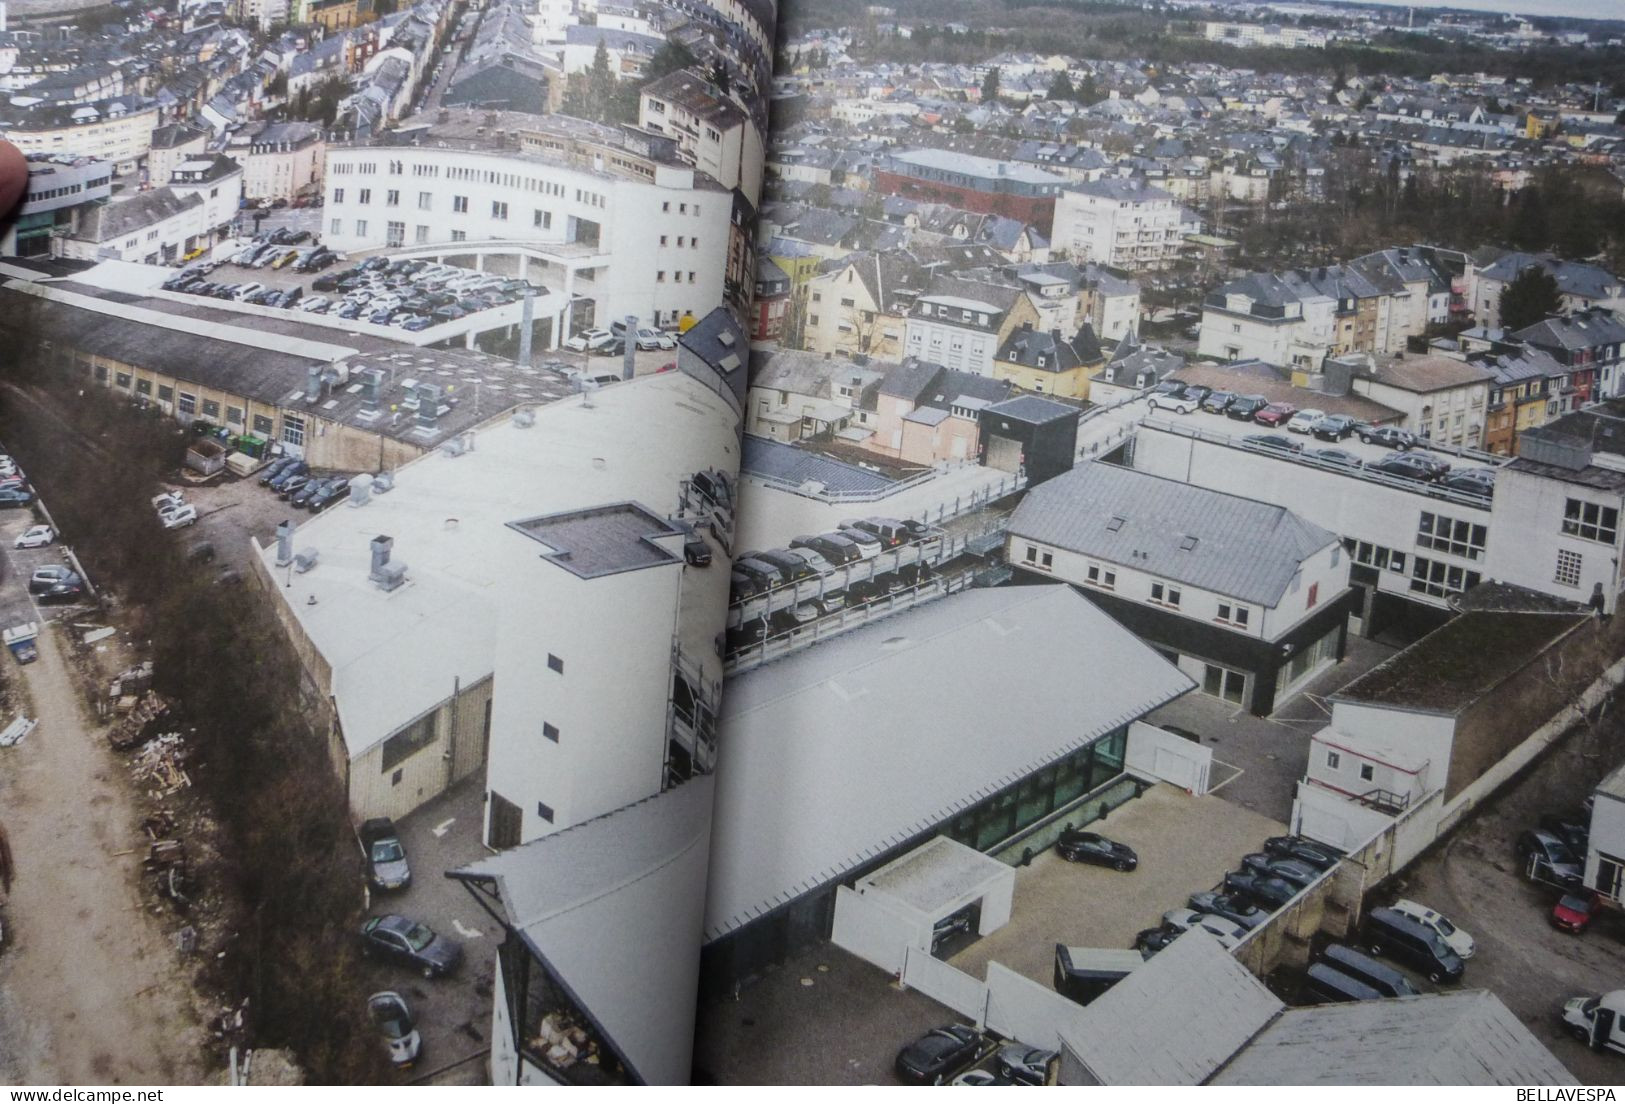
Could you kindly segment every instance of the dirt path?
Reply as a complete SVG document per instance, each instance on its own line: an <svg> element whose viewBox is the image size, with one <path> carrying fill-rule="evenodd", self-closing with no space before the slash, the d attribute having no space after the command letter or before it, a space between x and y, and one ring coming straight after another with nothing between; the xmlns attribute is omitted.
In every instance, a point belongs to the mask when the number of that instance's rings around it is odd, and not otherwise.
<svg viewBox="0 0 1625 1104"><path fill-rule="evenodd" d="M200 1079L203 1034L194 1017L191 987L169 940L175 921L141 909L139 854L113 855L144 842L127 781L97 727L86 726L55 627L41 634L38 661L23 669L38 726L20 747L0 750L0 818L8 828L18 872L4 913L6 944L0 951L0 1082L31 1084L189 1084Z"/></svg>

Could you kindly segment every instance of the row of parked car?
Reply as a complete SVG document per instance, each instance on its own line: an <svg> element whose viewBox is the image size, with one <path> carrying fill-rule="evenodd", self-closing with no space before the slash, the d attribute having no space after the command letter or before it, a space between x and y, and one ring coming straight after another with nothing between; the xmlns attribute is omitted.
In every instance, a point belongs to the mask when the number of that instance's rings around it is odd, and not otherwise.
<svg viewBox="0 0 1625 1104"><path fill-rule="evenodd" d="M624 353L627 339L627 324L622 320L611 321L608 329L596 328L585 330L573 335L563 343L565 348L574 352L608 356L616 356ZM676 348L676 338L670 333L651 326L639 326L632 333L632 339L637 350L672 350Z"/></svg>
<svg viewBox="0 0 1625 1104"><path fill-rule="evenodd" d="M1405 965L1437 984L1460 982L1464 972L1464 963L1475 951L1474 939L1446 917L1418 901L1401 900L1389 907L1373 909L1366 917L1359 940L1366 951L1335 941L1324 948L1307 968L1299 992L1303 1003L1333 1003L1419 995L1423 991L1405 974L1378 959L1383 958Z"/></svg>
<svg viewBox="0 0 1625 1104"><path fill-rule="evenodd" d="M1059 1053L1014 1042L1004 1042L967 1024L950 1024L930 1031L901 1050L895 1059L894 1070L899 1080L910 1085L1021 1086L1039 1086L1047 1084Z"/></svg>
<svg viewBox="0 0 1625 1104"><path fill-rule="evenodd" d="M1532 880L1558 893L1548 918L1553 927L1570 934L1583 934L1603 910L1603 902L1599 895L1584 884L1585 857L1589 848L1589 817L1585 810L1542 814L1536 827L1523 832L1516 840L1514 850L1524 872Z"/></svg>
<svg viewBox="0 0 1625 1104"><path fill-rule="evenodd" d="M1415 482L1434 484L1462 493L1487 500L1493 496L1495 481L1494 470L1487 468L1465 468L1453 471L1450 464L1435 454L1424 451L1395 451L1369 463L1360 457L1343 449L1333 448L1306 449L1298 441L1275 434L1254 434L1243 437L1243 444L1250 448L1279 453L1351 471L1366 471Z"/></svg>
<svg viewBox="0 0 1625 1104"><path fill-rule="evenodd" d="M787 547L766 552L745 551L735 558L731 579L734 602L750 598L824 574L828 574L845 565L879 556L882 552L937 536L939 531L921 522L879 517L843 520L836 529L814 536L797 537Z"/></svg>
<svg viewBox="0 0 1625 1104"><path fill-rule="evenodd" d="M291 457L282 457L271 462L261 472L259 482L295 508L305 509L317 514L350 494L351 478L343 475L315 476L305 460Z"/></svg>
<svg viewBox="0 0 1625 1104"><path fill-rule="evenodd" d="M34 501L35 495L24 474L13 459L7 455L0 455L0 508L18 508L28 506Z"/></svg>

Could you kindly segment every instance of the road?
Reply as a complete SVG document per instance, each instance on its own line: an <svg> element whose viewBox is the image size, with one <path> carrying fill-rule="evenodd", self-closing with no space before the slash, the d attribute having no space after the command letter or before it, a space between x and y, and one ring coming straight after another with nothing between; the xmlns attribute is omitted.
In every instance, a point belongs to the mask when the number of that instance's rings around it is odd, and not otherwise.
<svg viewBox="0 0 1625 1104"><path fill-rule="evenodd" d="M5 912L6 946L0 957L0 1082L19 1084L195 1084L203 1075L200 1059L205 1038L192 1006L192 993L163 921L142 908L139 857L128 853L140 840L136 805L112 753L82 715L58 627L40 636L38 660L23 670L28 710L40 723L21 746L0 750L0 800L18 871Z"/></svg>

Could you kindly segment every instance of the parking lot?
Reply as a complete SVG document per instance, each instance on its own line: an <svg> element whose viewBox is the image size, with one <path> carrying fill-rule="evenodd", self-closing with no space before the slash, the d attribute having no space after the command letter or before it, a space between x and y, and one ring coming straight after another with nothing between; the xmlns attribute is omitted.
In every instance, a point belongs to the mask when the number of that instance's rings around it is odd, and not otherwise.
<svg viewBox="0 0 1625 1104"><path fill-rule="evenodd" d="M28 592L27 581L37 568L48 565L74 566L65 554L65 546L58 541L44 547L20 549L15 547L15 540L32 526L41 522L34 510L25 508L0 511L0 560L5 578L18 580L20 585L0 587L0 627L9 627L26 622L70 621L84 616L95 607L88 593L84 599L71 602L39 601Z"/></svg>
<svg viewBox="0 0 1625 1104"><path fill-rule="evenodd" d="M503 933L459 882L446 878L444 873L489 855L481 842L484 791L483 776L476 774L396 823L412 869L412 883L405 891L373 895L368 915L400 914L462 944L465 958L457 973L430 981L404 966L375 961L365 967L372 991L393 990L404 996L417 1018L423 1049L417 1067L402 1076L405 1081L427 1077L434 1084L484 1084L489 1080L485 1053L489 1049L496 948Z"/></svg>
<svg viewBox="0 0 1625 1104"><path fill-rule="evenodd" d="M1607 721L1603 755L1585 755L1572 735L1455 831L1454 835L1397 879L1382 898L1405 896L1437 908L1475 937L1478 952L1467 961L1463 985L1492 990L1583 1084L1616 1084L1625 1078L1625 1056L1595 1052L1565 1033L1557 1018L1563 1002L1573 996L1596 995L1625 985L1625 920L1618 912L1606 913L1585 934L1572 935L1553 928L1548 919L1556 894L1525 879L1513 854L1514 839L1546 812L1558 812L1578 805L1607 771L1625 756L1625 733L1615 721Z"/></svg>
<svg viewBox="0 0 1625 1104"><path fill-rule="evenodd" d="M1189 894L1213 888L1245 853L1259 850L1265 838L1287 831L1283 823L1214 797L1194 797L1175 787L1158 784L1089 825L1089 829L1132 847L1140 857L1138 869L1124 874L1105 867L1064 862L1050 849L1037 856L1028 867L1018 868L1011 922L952 957L951 963L975 977L984 977L988 961L997 961L1047 986L1051 984L1055 944L1104 948L1129 949L1140 930L1160 925L1164 912L1186 906Z"/></svg>

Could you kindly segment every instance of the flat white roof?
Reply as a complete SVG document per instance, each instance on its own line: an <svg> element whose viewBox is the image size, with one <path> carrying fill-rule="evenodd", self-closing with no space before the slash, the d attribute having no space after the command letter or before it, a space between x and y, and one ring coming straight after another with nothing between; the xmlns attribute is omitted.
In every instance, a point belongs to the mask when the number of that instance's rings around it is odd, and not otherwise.
<svg viewBox="0 0 1625 1104"><path fill-rule="evenodd" d="M1070 587L1059 585L968 590L881 620L730 679L723 701L705 938L714 940L936 826L944 820L1194 687L1192 681Z"/></svg>
<svg viewBox="0 0 1625 1104"><path fill-rule="evenodd" d="M398 470L395 488L360 508L337 505L297 527L293 550L317 549L319 565L304 575L275 567L275 543L260 551L289 610L332 670L332 691L350 755L357 755L451 696L456 680L466 686L493 673L497 620L511 594L569 584L575 577L538 557L536 543L507 524L538 516L632 501L661 516L676 511L680 478L700 469L737 467L736 417L719 396L684 373L671 371L615 384L594 392L590 408L576 397L534 408L535 425L524 429L506 418L475 431L475 450L458 458L436 450ZM372 538L393 537L392 562L407 564L406 584L387 594L369 581Z"/></svg>

